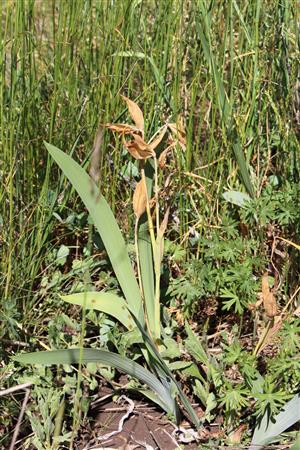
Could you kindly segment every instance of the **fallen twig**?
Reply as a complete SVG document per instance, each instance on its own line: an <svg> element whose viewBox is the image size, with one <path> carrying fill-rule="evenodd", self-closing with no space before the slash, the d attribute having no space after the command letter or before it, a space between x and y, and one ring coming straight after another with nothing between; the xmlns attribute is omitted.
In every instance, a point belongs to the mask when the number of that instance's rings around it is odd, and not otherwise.
<svg viewBox="0 0 300 450"><path fill-rule="evenodd" d="M0 390L0 397L10 394L19 390L26 389L33 385L29 381L28 383L24 383L19 385L13 386L13 387L2 390Z"/></svg>
<svg viewBox="0 0 300 450"><path fill-rule="evenodd" d="M15 444L17 440L20 429L21 423L22 422L25 411L28 401L30 393L30 391L31 390L27 389L25 391L25 396L23 401L22 406L18 419L17 424L16 424L12 439L9 449L9 450L13 450L15 446Z"/></svg>

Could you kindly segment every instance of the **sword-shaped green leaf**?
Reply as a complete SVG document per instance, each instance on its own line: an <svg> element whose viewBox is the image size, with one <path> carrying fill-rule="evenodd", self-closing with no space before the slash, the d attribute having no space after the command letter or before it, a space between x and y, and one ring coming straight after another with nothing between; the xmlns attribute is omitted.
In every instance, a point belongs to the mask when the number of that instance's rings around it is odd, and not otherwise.
<svg viewBox="0 0 300 450"><path fill-rule="evenodd" d="M105 364L115 368L137 379L141 382L145 384L154 392L157 397L157 402L164 407L165 411L175 416L174 405L174 399L169 391L152 373L135 362L127 358L117 354L106 351L95 349L90 349L71 349L28 353L20 354L14 357L17 362L28 364L41 364L45 365L60 364L76 364L81 363L85 364L93 362Z"/></svg>
<svg viewBox="0 0 300 450"><path fill-rule="evenodd" d="M278 436L292 426L297 422L300 421L300 395L296 394L291 400L287 402L282 411L276 416L270 419L268 412L266 412L260 424L256 427L251 444L250 449L248 450L258 450L262 448L266 445L270 443Z"/></svg>
<svg viewBox="0 0 300 450"><path fill-rule="evenodd" d="M154 275L153 260L151 240L149 233L147 216L145 212L140 221L138 232L138 245L139 249L140 263L142 282L145 301L145 305L149 326L153 335L156 327L154 308L155 308L154 299L155 296L154 291ZM152 195L152 181L154 170L151 161L148 160L145 167L145 173L148 196L150 199Z"/></svg>
<svg viewBox="0 0 300 450"><path fill-rule="evenodd" d="M129 330L131 330L136 327L136 326L128 309L127 308L125 300L113 293L107 292L82 292L84 293L79 293L67 295L59 295L63 300L69 303L79 305L88 309L92 309L97 310L110 315L115 318L125 326Z"/></svg>
<svg viewBox="0 0 300 450"><path fill-rule="evenodd" d="M140 322L144 325L144 316L141 295L126 248L125 242L112 212L104 197L100 193L98 188L91 178L79 164L68 155L51 144L45 143L47 149L51 155L78 193L89 212L100 235L105 247L126 300L135 312Z"/></svg>

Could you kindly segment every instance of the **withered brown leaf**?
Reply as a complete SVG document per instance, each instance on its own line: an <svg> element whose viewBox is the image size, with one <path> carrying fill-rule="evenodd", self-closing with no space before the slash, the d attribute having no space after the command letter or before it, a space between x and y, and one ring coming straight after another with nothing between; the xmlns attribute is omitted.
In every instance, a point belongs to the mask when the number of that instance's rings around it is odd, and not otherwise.
<svg viewBox="0 0 300 450"><path fill-rule="evenodd" d="M269 274L265 273L262 278L262 293L263 305L267 316L271 318L275 317L278 314L277 309L277 305L274 293L270 290L269 284L268 275Z"/></svg>
<svg viewBox="0 0 300 450"><path fill-rule="evenodd" d="M136 134L140 132L141 131L137 128L131 125L119 123L114 124L112 123L106 123L108 124L103 124L102 126L118 133L127 134Z"/></svg>
<svg viewBox="0 0 300 450"><path fill-rule="evenodd" d="M137 184L133 195L133 207L136 218L139 219L144 212L145 212L147 203L147 197L146 188L144 180L140 180Z"/></svg>
<svg viewBox="0 0 300 450"><path fill-rule="evenodd" d="M228 440L231 445L237 445L241 443L243 434L247 428L247 425L245 424L241 424L240 426L230 433L229 438Z"/></svg>
<svg viewBox="0 0 300 450"><path fill-rule="evenodd" d="M97 185L100 179L100 167L101 153L101 149L103 138L103 131L101 127L99 127L96 133L93 146L93 150L91 156L91 160L89 172L90 176Z"/></svg>
<svg viewBox="0 0 300 450"><path fill-rule="evenodd" d="M127 97L122 95L123 96L121 96L124 101L126 101L130 115L135 123L137 128L142 131L142 134L144 134L144 119L143 114L141 110L138 105Z"/></svg>
<svg viewBox="0 0 300 450"><path fill-rule="evenodd" d="M163 236L166 230L168 222L169 215L170 209L170 207L168 207L166 211L163 219L160 225L160 229L159 231L161 236Z"/></svg>
<svg viewBox="0 0 300 450"><path fill-rule="evenodd" d="M153 156L154 156L154 152L144 140L138 135L133 135L133 140L129 141L124 140L124 144L128 150L129 152L135 159L140 160L147 159Z"/></svg>
<svg viewBox="0 0 300 450"><path fill-rule="evenodd" d="M169 146L164 150L163 150L158 159L159 166L162 170L165 167L166 163L166 159L168 154L174 146L173 144Z"/></svg>
<svg viewBox="0 0 300 450"><path fill-rule="evenodd" d="M155 138L149 145L152 150L155 150L156 148L161 142L167 130L167 128L168 127L164 126Z"/></svg>

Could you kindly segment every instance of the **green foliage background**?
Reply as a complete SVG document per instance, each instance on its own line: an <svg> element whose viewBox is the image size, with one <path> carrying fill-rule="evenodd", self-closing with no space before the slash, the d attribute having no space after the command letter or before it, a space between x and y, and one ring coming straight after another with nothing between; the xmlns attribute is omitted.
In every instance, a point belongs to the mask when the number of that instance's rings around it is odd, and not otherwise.
<svg viewBox="0 0 300 450"><path fill-rule="evenodd" d="M166 121L174 122L181 116L186 124L186 153L177 147L168 163L172 182L169 200L173 206L164 276L170 283L165 288L166 299L176 308L179 303L185 317L199 321L202 300L217 299L222 311L235 311L243 319L249 303L253 303L260 288L260 276L268 267L272 236L279 234L299 244L299 130L300 118L299 63L299 8L296 0L252 1L152 0L47 0L1 1L0 54L0 243L1 247L0 272L1 355L8 363L8 355L16 351L14 341L26 345L43 345L77 344L77 337L63 333L66 326L79 332L79 324L67 315L54 294L59 291L76 292L97 280L97 288L118 288L107 261L93 259L93 247L97 239L77 197L50 159L42 142L46 140L74 157L83 166L87 167L98 123L127 121L128 115L119 94L125 94L139 104L145 115L146 136L150 136ZM132 236L131 184L136 167L129 163L120 141L107 132L104 136L101 157L101 189L129 240ZM274 411L297 385L294 358L296 350L282 346L276 360L269 363L273 378L265 382L267 393L279 388L273 383L277 375L285 380L285 391L275 404ZM280 264L279 307L283 307L297 289L299 257L296 249L279 247L279 251L287 253ZM91 313L89 317L95 327L101 327L101 343L112 341L123 349L116 325ZM218 398L231 420L231 412L242 407L248 386L241 386L240 399L233 403L225 381ZM227 190L249 192L252 200L244 209L228 204L221 195ZM289 336L295 337L297 324L285 326L282 332L283 344ZM282 366L287 350L292 376L288 377ZM10 365L4 367L1 376L6 384L11 370ZM264 411L262 402L257 404L256 415ZM248 227L246 238L241 231L241 223ZM226 349L224 366L231 361ZM44 394L36 391L46 404ZM292 380L293 389L286 388Z"/></svg>

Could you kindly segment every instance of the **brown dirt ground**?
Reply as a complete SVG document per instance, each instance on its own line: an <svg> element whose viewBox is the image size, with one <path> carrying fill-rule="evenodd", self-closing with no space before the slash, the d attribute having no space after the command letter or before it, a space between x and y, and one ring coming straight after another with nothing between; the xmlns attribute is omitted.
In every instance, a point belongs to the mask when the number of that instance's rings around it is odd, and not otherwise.
<svg viewBox="0 0 300 450"><path fill-rule="evenodd" d="M110 388L102 386L102 391L98 401L94 402L91 409L91 414L94 418L91 428L82 433L77 446L77 450L92 450L109 449L132 450L146 449L147 450L172 450L183 448L186 450L194 450L198 449L202 439L188 443L181 441L182 437L177 434L173 436L176 427L167 419L165 414L151 403L139 398L134 398L131 394L127 394L118 403L112 400L113 392ZM219 425L203 431L203 442L214 437L221 436ZM130 405L127 398L131 399L133 409L129 416L124 422L119 433L114 434L109 437L107 435L117 431L121 420L126 414ZM183 422L184 429L189 429L190 425L186 422ZM103 439L106 434L107 438Z"/></svg>

